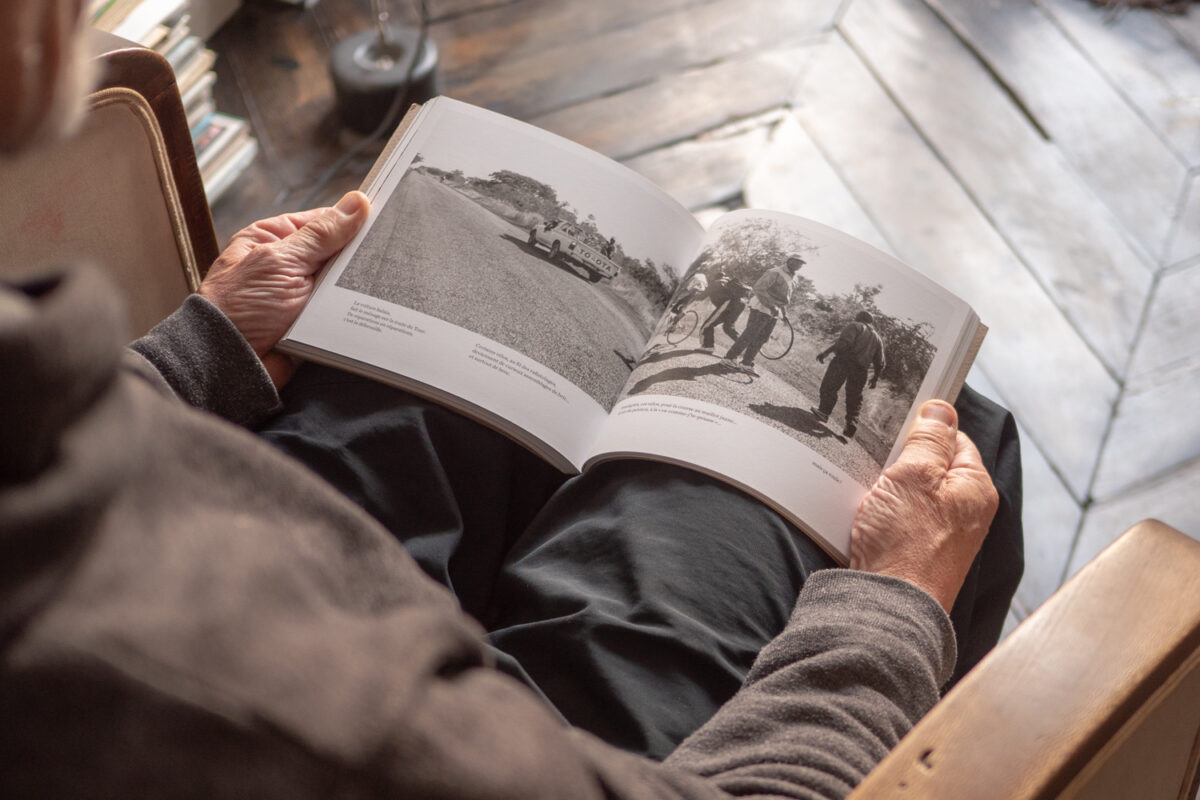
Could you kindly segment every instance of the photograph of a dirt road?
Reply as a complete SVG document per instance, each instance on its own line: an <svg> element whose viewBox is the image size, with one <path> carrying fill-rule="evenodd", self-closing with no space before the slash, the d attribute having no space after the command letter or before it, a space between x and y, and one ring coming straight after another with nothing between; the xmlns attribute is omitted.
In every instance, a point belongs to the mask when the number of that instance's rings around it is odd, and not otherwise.
<svg viewBox="0 0 1200 800"><path fill-rule="evenodd" d="M418 157L388 201L336 285L442 319L514 349L572 382L609 410L643 348L670 288L665 277L640 274L636 260L625 256L613 242L605 242L623 268L613 279L596 280L563 253L551 260L548 250L530 244L531 229L546 222L550 214L529 210L535 195L554 192L548 186L518 173L498 169L487 178L434 167Z"/></svg>

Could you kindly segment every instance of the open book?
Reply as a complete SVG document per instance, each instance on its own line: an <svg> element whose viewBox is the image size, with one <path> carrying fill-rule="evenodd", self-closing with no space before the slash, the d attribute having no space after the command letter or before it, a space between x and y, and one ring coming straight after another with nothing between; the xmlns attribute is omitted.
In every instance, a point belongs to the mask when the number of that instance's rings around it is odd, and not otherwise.
<svg viewBox="0 0 1200 800"><path fill-rule="evenodd" d="M954 398L986 330L967 304L888 255L823 225L783 214L742 210L725 214L706 231L689 212L649 182L607 158L529 125L443 97L411 113L363 186L374 204L365 228L327 268L312 298L280 346L288 353L358 372L433 399L497 429L568 473L617 458L652 458L688 466L731 483L780 511L842 563L848 560L850 526L858 501L902 446L902 436L921 401Z"/></svg>

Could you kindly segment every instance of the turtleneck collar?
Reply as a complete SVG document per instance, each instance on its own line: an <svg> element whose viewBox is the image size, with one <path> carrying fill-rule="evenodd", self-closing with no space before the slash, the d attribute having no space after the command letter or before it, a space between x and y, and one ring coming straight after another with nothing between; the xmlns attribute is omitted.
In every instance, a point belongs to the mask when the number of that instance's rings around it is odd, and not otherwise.
<svg viewBox="0 0 1200 800"><path fill-rule="evenodd" d="M18 285L0 284L0 382L4 386L0 396L0 484L29 480L55 459L63 431L79 418L113 380L127 336L122 311L113 291L96 271L78 268L37 277Z"/></svg>
<svg viewBox="0 0 1200 800"><path fill-rule="evenodd" d="M16 285L0 283L0 649L4 648L69 577L118 490L140 448L135 397L129 381L118 380L125 326L115 293L99 273L85 269L60 272Z"/></svg>

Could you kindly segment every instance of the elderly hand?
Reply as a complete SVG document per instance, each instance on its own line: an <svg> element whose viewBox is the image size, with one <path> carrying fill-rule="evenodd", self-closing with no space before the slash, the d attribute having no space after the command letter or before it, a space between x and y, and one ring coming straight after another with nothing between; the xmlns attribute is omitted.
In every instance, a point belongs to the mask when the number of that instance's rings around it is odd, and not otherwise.
<svg viewBox="0 0 1200 800"><path fill-rule="evenodd" d="M282 215L257 222L237 233L213 265L199 288L199 294L211 302L231 320L261 359L276 386L281 387L290 379L296 365L292 359L272 349L292 324L312 293L316 275L328 260L345 246L359 230L368 216L369 200L360 192L349 192L333 207Z"/></svg>
<svg viewBox="0 0 1200 800"><path fill-rule="evenodd" d="M926 591L949 612L998 507L998 495L973 443L957 429L957 416L952 406L942 401L929 401L922 406L898 460L886 469L859 505L851 532L851 567L905 579Z"/></svg>

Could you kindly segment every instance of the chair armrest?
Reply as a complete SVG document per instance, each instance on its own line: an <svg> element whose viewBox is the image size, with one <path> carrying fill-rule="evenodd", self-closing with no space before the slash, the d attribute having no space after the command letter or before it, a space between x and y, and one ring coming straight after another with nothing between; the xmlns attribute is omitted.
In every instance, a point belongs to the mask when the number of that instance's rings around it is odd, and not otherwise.
<svg viewBox="0 0 1200 800"><path fill-rule="evenodd" d="M850 796L852 800L972 798L1131 798L1189 800L1195 795L1200 754L1200 542L1152 519L1135 525L1051 597L960 682L896 747Z"/></svg>

